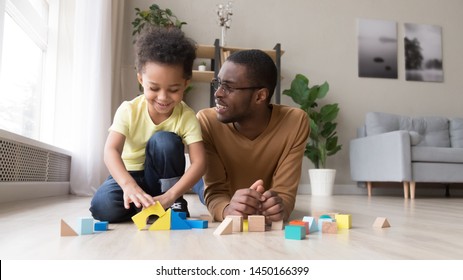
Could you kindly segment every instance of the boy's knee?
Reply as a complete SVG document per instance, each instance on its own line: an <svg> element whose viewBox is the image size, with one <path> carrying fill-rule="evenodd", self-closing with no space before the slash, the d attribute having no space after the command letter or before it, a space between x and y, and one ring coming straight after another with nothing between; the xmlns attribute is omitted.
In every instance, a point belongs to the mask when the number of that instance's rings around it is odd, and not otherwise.
<svg viewBox="0 0 463 280"><path fill-rule="evenodd" d="M174 151L184 147L181 137L176 134L172 132L163 131L159 131L154 134L149 140L147 144L147 147L152 147L157 149L168 150L172 150Z"/></svg>

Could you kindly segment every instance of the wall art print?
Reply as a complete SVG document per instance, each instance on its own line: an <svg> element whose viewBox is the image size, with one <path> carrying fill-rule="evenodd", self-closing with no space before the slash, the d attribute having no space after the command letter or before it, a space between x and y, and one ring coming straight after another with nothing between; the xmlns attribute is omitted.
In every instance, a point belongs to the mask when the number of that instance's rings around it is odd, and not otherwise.
<svg viewBox="0 0 463 280"><path fill-rule="evenodd" d="M435 25L405 23L404 26L405 34L404 39L405 61L406 81L443 82L443 70L442 47L442 28Z"/></svg>
<svg viewBox="0 0 463 280"><path fill-rule="evenodd" d="M359 77L386 78L397 79L398 75L397 63L398 59L397 34L397 23L393 21L364 19L358 19L358 73Z"/></svg>

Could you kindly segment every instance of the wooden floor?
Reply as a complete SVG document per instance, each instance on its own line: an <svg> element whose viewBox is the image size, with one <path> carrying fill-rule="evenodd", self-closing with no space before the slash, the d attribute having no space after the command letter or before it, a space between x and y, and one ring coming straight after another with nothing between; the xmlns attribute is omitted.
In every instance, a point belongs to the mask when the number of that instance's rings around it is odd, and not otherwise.
<svg viewBox="0 0 463 280"><path fill-rule="evenodd" d="M301 219L315 211L326 211L352 214L352 229L340 231L336 234L311 233L307 239L299 241L284 239L284 231L268 231L261 233L249 232L235 233L231 235L217 236L212 233L219 223L210 223L207 229L159 231L138 230L132 222L120 224L110 224L109 231L84 236L68 237L60 237L60 218L65 220L74 228L78 218L91 215L88 210L90 198L70 196L46 198L0 205L0 260L25 259L101 259L116 260L187 259L208 260L243 259L258 260L268 259L365 260L452 259L463 260L463 198L418 198L414 200L405 200L401 197L374 196L370 199L365 196L353 196L311 197L307 195L300 195L297 200L296 209L293 213L291 219ZM208 213L205 208L194 195L186 195L192 217ZM377 217L388 217L391 228L379 229L371 227Z"/></svg>

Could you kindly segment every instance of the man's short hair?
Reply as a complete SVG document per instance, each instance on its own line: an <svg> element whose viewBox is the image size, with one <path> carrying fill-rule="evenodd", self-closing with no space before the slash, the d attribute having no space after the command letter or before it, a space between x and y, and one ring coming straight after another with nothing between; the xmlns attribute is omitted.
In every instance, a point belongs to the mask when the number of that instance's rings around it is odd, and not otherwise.
<svg viewBox="0 0 463 280"><path fill-rule="evenodd" d="M249 50L244 50L233 53L226 60L234 63L243 65L246 67L248 76L251 83L255 83L250 86L262 86L268 89L269 93L268 101L272 98L277 82L277 68L274 62L270 56L264 52L260 50L254 49Z"/></svg>

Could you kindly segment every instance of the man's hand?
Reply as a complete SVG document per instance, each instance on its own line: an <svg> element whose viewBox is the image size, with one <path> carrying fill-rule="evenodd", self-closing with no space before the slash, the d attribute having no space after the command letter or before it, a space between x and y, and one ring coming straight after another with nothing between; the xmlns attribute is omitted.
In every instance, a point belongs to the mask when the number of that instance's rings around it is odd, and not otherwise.
<svg viewBox="0 0 463 280"><path fill-rule="evenodd" d="M262 213L266 218L266 223L270 225L272 221L279 221L284 219L284 206L282 198L275 192L274 192L270 190L265 192L264 191L263 196L267 199L262 203L262 207L261 209Z"/></svg>
<svg viewBox="0 0 463 280"><path fill-rule="evenodd" d="M230 215L237 215L242 216L246 219L248 215L255 215L261 213L262 204L267 198L262 194L264 190L262 180L258 180L249 188L241 189L237 190L233 196L231 200L229 205L225 208L223 213L223 217Z"/></svg>

